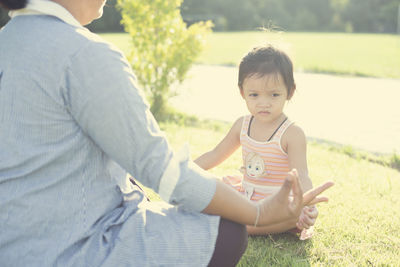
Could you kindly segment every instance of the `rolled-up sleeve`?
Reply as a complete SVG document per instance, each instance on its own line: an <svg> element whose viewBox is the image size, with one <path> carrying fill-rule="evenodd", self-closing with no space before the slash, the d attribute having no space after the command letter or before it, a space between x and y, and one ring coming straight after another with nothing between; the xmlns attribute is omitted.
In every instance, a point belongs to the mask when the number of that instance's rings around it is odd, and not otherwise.
<svg viewBox="0 0 400 267"><path fill-rule="evenodd" d="M149 109L143 93L139 87L128 63L122 54L118 50L103 42L93 41L76 53L66 65L66 73L61 85L61 93L67 108L82 131L109 157L117 163L144 185L153 189L166 201L192 211L201 211L209 204L215 192L216 182L212 175L200 169L190 160L188 150L184 149L177 154L172 151L163 132L159 128Z"/></svg>

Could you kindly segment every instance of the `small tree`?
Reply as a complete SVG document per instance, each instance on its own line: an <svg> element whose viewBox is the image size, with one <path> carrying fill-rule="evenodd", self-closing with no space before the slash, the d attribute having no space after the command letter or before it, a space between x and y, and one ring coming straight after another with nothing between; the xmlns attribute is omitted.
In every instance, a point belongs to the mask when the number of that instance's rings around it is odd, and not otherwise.
<svg viewBox="0 0 400 267"><path fill-rule="evenodd" d="M121 9L122 21L126 31L130 34L132 45L131 52L128 57L141 85L148 94L152 112L158 120L162 120L167 110L167 100L176 93L171 89L171 85L182 82L187 72L204 46L205 35L211 31L212 22L201 22L191 25L188 29L182 18L179 8L183 0L118 0L118 7Z"/></svg>

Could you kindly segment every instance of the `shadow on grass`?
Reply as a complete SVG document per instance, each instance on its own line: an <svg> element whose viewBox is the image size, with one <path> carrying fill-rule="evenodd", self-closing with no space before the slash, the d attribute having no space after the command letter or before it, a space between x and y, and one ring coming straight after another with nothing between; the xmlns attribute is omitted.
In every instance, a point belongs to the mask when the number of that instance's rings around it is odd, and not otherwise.
<svg viewBox="0 0 400 267"><path fill-rule="evenodd" d="M250 236L247 250L238 265L239 267L262 266L311 266L309 259L310 255L311 255L310 250L312 248L313 244L312 240L300 241L297 235L289 233L281 233L283 234L278 234L263 236Z"/></svg>
<svg viewBox="0 0 400 267"><path fill-rule="evenodd" d="M346 77L362 77L377 78L381 78L381 77L372 73L368 73L357 71L346 71L334 70L326 69L315 67L311 67L309 68L300 69L296 69L296 71L305 73L322 74L332 75Z"/></svg>
<svg viewBox="0 0 400 267"><path fill-rule="evenodd" d="M400 172L400 155L395 151L391 154L387 154L375 153L356 148L350 145L345 145L322 139L309 137L306 139L313 145L319 145L326 146L328 150L338 152L346 155L352 158L359 160L365 160L369 162L378 164L383 166L392 168Z"/></svg>

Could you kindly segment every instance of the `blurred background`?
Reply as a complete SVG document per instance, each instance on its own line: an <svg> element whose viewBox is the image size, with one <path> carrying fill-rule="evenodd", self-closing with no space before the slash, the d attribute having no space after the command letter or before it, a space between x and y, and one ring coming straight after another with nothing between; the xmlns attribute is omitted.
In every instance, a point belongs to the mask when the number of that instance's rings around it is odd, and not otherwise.
<svg viewBox="0 0 400 267"><path fill-rule="evenodd" d="M188 24L202 20L212 20L215 26L213 31L243 31L254 30L260 26L275 27L287 31L303 31L363 33L395 33L400 31L399 23L399 0L279 0L203 0L185 0L181 6L181 13L183 18ZM103 17L99 20L95 21L87 27L95 32L122 32L124 28L120 25L121 15L115 8L116 0L108 0ZM0 9L0 26L4 25L9 19L5 10Z"/></svg>
<svg viewBox="0 0 400 267"><path fill-rule="evenodd" d="M255 46L270 43L286 51L294 62L297 91L285 111L291 118L303 127L308 137L318 141L322 140L377 153L397 155L400 151L400 109L398 103L400 96L400 0L206 0L184 0L178 7L183 20L189 28L201 21L211 21L213 25L211 34L206 35L204 49L190 48L200 52L182 83L166 85L166 102L179 111L205 119L215 119L231 123L240 116L248 112L237 88L237 67L243 55ZM144 51L132 51L137 33L125 33L121 22L122 16L116 0L109 0L105 6L103 17L86 26L92 31L99 33L103 38L119 47L127 57L142 55L155 49L147 47ZM153 13L160 13L157 4L173 6L175 1L135 1L139 12L141 5L155 5ZM142 67L156 65L162 60L158 54L156 62L149 63L142 57L139 61L144 62L140 70L133 68L138 77L145 75ZM0 27L10 20L5 10L0 9ZM154 47L166 43L166 40L154 38ZM176 41L172 47L176 50L189 50L188 44L183 48L178 48ZM152 87L151 81L144 81L142 87ZM140 33L151 35L152 28L146 29ZM163 120L152 110L158 120ZM141 20L134 22L140 27ZM163 27L161 31L172 31Z"/></svg>

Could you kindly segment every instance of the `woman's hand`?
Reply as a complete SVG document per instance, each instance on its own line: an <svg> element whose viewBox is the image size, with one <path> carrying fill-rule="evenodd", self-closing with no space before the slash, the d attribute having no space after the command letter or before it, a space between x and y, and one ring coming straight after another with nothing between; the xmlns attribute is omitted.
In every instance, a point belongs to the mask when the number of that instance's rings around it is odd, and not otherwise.
<svg viewBox="0 0 400 267"><path fill-rule="evenodd" d="M278 193L271 197L263 200L259 202L260 208L260 213L259 220L257 225L260 226L274 224L282 221L295 220L297 221L303 208L308 205L314 205L320 202L327 202L329 198L318 196L323 192L330 187L333 186L333 182L327 182L319 186L314 188L303 194L303 193L299 184L298 175L296 169L289 172L283 185ZM289 197L289 194L292 189L293 194L293 198Z"/></svg>

